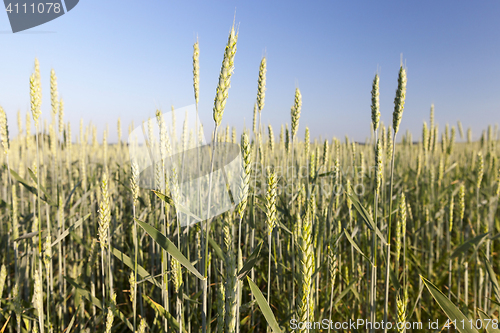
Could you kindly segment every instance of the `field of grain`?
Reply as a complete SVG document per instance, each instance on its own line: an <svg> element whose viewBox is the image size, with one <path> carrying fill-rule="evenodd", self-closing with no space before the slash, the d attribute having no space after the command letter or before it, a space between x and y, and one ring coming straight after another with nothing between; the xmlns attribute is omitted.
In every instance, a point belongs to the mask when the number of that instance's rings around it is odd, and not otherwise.
<svg viewBox="0 0 500 333"><path fill-rule="evenodd" d="M215 139L201 150L202 123L176 133L176 123L187 122L179 111L154 110L144 116L145 124L128 125L129 136L137 129L149 134L149 141L141 146L122 133L122 123L106 126L102 142L97 141L96 128L83 118L78 127L64 121L64 102L58 97L56 72L40 74L38 60L29 81L31 109L27 114L18 113L19 136L8 135L12 120L0 109L1 165L0 222L0 333L7 332L275 332L437 332L448 329L452 332L497 332L500 311L499 261L500 133L495 123L485 129L479 141L471 141L471 130L464 131L461 122L440 127L434 121L434 107L430 107L430 118L419 134L397 133L404 116L407 75L404 66L394 69L393 77L385 79L395 87L394 110L379 110L379 76L374 77L371 94L367 90L367 117L372 117L372 138L363 143L344 138L318 138L300 125L302 98L300 90L290 92L291 111L275 138L273 127L261 124L260 115L265 112L266 58L255 67L257 96L254 108L253 128L237 134L236 129L221 125L234 67L238 34L231 29L225 50L213 106L214 131L204 135ZM220 208L220 195L214 191L212 175L224 165L214 157L225 155L229 143L237 147L241 163L237 180L238 190L229 190L232 205L220 215L210 213ZM199 221L177 203L188 200L180 183L202 169L208 180L188 199L196 214L208 217ZM150 170L151 184L145 186L141 162L131 150L159 151ZM198 113L199 49L196 42L193 54L193 99ZM388 127L380 122L380 112L392 112L393 122ZM40 114L41 101L52 106L52 115ZM109 131L118 131L118 144L107 143ZM51 89L42 93L39 82L50 79ZM175 163L165 162L175 152ZM444 327L448 319L456 321L448 328ZM356 327L344 323L365 321ZM298 132L305 133L303 141L298 139ZM197 167L202 159L206 169ZM70 140L76 132L79 140Z"/></svg>

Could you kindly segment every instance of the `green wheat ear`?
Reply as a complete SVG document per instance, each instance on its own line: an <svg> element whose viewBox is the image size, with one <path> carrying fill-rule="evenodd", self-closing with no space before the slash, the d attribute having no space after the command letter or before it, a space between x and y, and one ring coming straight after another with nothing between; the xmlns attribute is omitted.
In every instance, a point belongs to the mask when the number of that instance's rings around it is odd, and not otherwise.
<svg viewBox="0 0 500 333"><path fill-rule="evenodd" d="M250 144L248 135L245 131L241 138L241 149L243 157L243 176L240 181L242 186L240 194L240 203L238 204L237 211L241 219L243 219L244 213L247 203L247 199L249 187L251 169L252 159L252 153L251 144Z"/></svg>
<svg viewBox="0 0 500 333"><path fill-rule="evenodd" d="M64 126L64 102L62 98L59 101L59 134L61 135L63 134Z"/></svg>
<svg viewBox="0 0 500 333"><path fill-rule="evenodd" d="M50 75L50 86L51 100L52 114L55 121L55 116L57 115L59 107L58 95L57 86L57 78L54 69L52 69Z"/></svg>
<svg viewBox="0 0 500 333"><path fill-rule="evenodd" d="M43 283L41 275L41 272L36 269L35 270L35 274L34 279L35 277L33 303L35 309L37 310L39 319L39 324L40 332L44 333L44 322L43 299Z"/></svg>
<svg viewBox="0 0 500 333"><path fill-rule="evenodd" d="M461 184L459 188L458 196L459 198L459 216L460 220L463 220L465 212L465 188L464 184Z"/></svg>
<svg viewBox="0 0 500 333"><path fill-rule="evenodd" d="M129 276L130 294L130 300L133 305L135 301L135 293L134 289L136 288L135 274L132 270Z"/></svg>
<svg viewBox="0 0 500 333"><path fill-rule="evenodd" d="M453 221L454 213L453 215L454 205L454 197L452 193L450 197L449 208L449 230L450 234L452 231L453 225Z"/></svg>
<svg viewBox="0 0 500 333"><path fill-rule="evenodd" d="M99 235L99 239L102 248L106 247L108 239L108 229L110 222L111 218L110 209L110 198L108 190L108 183L107 168L103 173L102 179L101 190L101 200L99 206L99 229L98 231Z"/></svg>
<svg viewBox="0 0 500 333"><path fill-rule="evenodd" d="M372 120L373 130L376 132L378 128L380 120L379 101L379 76L380 75L376 74L373 81L371 94L372 96L372 102L371 106L372 116Z"/></svg>
<svg viewBox="0 0 500 333"><path fill-rule="evenodd" d="M18 136L21 137L23 132L22 123L22 118L20 110L18 110L17 115L18 131Z"/></svg>
<svg viewBox="0 0 500 333"><path fill-rule="evenodd" d="M223 332L224 328L225 314L225 294L224 283L220 283L218 288L217 291L217 332Z"/></svg>
<svg viewBox="0 0 500 333"><path fill-rule="evenodd" d="M146 333L147 324L145 319L143 318L141 318L140 324L138 330L139 333Z"/></svg>
<svg viewBox="0 0 500 333"><path fill-rule="evenodd" d="M198 105L199 99L199 43L197 40L193 47L193 86L195 95L195 99L196 105Z"/></svg>
<svg viewBox="0 0 500 333"><path fill-rule="evenodd" d="M0 298L1 298L7 275L6 267L3 263L0 269Z"/></svg>
<svg viewBox="0 0 500 333"><path fill-rule="evenodd" d="M335 254L332 247L329 244L327 249L328 261L329 265L328 267L330 275L330 279L331 285L335 285L336 276L338 271L338 262Z"/></svg>
<svg viewBox="0 0 500 333"><path fill-rule="evenodd" d="M174 286L174 290L176 294L178 293L181 287L182 283L182 272L180 263L175 258L171 258L171 267L172 277L171 275L172 282Z"/></svg>
<svg viewBox="0 0 500 333"><path fill-rule="evenodd" d="M290 137L289 133L288 124L286 124L285 131L285 148L287 155L290 151Z"/></svg>
<svg viewBox="0 0 500 333"><path fill-rule="evenodd" d="M395 108L394 106L393 119L393 125L394 133L398 132L401 121L404 108L406 93L406 87L407 81L406 74L406 70L401 65L398 78L398 87L396 91L396 96L394 102Z"/></svg>
<svg viewBox="0 0 500 333"><path fill-rule="evenodd" d="M329 148L328 140L325 139L323 146L323 151L322 164L326 166L328 160Z"/></svg>
<svg viewBox="0 0 500 333"><path fill-rule="evenodd" d="M402 327L398 327L398 332L401 333L405 332L404 324L406 321L406 303L404 299L401 299L401 298L398 294L397 299L397 305L398 315L397 313L398 321L399 323L403 323Z"/></svg>
<svg viewBox="0 0 500 333"><path fill-rule="evenodd" d="M106 325L105 332L107 333L111 333L112 328L114 319L114 313L116 310L116 294L113 292L112 292L110 305L107 310L106 321Z"/></svg>
<svg viewBox="0 0 500 333"><path fill-rule="evenodd" d="M38 82L37 82L35 74L30 75L30 100L32 116L34 120L36 128L38 125L38 120L41 114L40 107L41 102L40 99L40 93L39 95L40 88Z"/></svg>
<svg viewBox="0 0 500 333"><path fill-rule="evenodd" d="M292 141L295 137L299 126L299 122L301 111L302 101L302 97L299 88L296 88L295 93L294 105L293 105L291 109L292 131Z"/></svg>
<svg viewBox="0 0 500 333"><path fill-rule="evenodd" d="M304 153L307 158L309 156L310 144L310 132L308 127L307 126L305 130L304 145Z"/></svg>
<svg viewBox="0 0 500 333"><path fill-rule="evenodd" d="M253 116L253 125L252 129L254 134L256 133L257 127L257 114L258 110L257 103L254 103Z"/></svg>
<svg viewBox="0 0 500 333"><path fill-rule="evenodd" d="M477 155L478 159L477 178L476 183L476 187L479 189L481 187L481 183L483 178L484 168L484 162L482 152L479 152Z"/></svg>
<svg viewBox="0 0 500 333"><path fill-rule="evenodd" d="M269 148L271 153L275 152L274 151L274 145L275 141L274 137L274 133L271 125L269 123L268 127L269 141Z"/></svg>
<svg viewBox="0 0 500 333"><path fill-rule="evenodd" d="M266 84L266 83L267 61L265 57L263 57L260 64L259 72L258 87L257 100L257 104L259 112L263 110L265 98Z"/></svg>
<svg viewBox="0 0 500 333"><path fill-rule="evenodd" d="M219 126L221 122L228 96L228 92L230 85L230 81L232 74L234 70L234 59L236 51L236 47L238 35L235 31L233 25L230 32L225 50L224 56L219 77L219 80L216 92L216 96L214 100L213 115L214 120L217 126Z"/></svg>
<svg viewBox="0 0 500 333"><path fill-rule="evenodd" d="M300 275L300 279L298 291L298 298L297 309L299 320L303 322L309 321L312 316L312 312L311 309L314 303L310 297L311 293L312 278L314 263L314 257L312 239L312 225L311 202L314 201L314 194L309 201L307 211L301 224L298 236L299 246L299 258L300 262L299 267ZM297 220L300 221L300 215L297 213ZM299 332L306 332L307 328L305 328Z"/></svg>
<svg viewBox="0 0 500 333"><path fill-rule="evenodd" d="M277 192L276 187L277 189L277 184L278 180L275 171L270 168L268 170L268 179L267 177L268 189L266 199L266 215L267 219L266 220L268 228L268 233L271 234L273 230L277 225L277 212L276 208Z"/></svg>
<svg viewBox="0 0 500 333"><path fill-rule="evenodd" d="M1 106L0 108L0 136L2 145L4 150L4 154L7 155L10 147L9 136L8 126L6 114L3 108Z"/></svg>

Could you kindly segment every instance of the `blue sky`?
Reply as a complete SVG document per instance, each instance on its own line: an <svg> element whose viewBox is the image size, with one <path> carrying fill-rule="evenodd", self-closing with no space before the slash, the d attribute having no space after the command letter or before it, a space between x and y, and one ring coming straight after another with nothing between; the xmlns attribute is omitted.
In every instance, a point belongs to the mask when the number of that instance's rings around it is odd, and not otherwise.
<svg viewBox="0 0 500 333"><path fill-rule="evenodd" d="M258 70L261 57L266 53L268 62L266 104L262 112L263 124L271 123L277 136L281 124L289 121L296 85L302 90L303 102L299 131L301 136L308 125L313 137L342 138L346 135L361 142L370 135L370 94L373 77L378 68L380 75L380 95L382 119L387 126L391 121L401 52L406 64L408 76L406 104L400 131L412 130L414 138L419 138L423 121L428 120L430 104L435 103L436 121L443 128L446 123L455 126L458 119L478 138L483 128L500 120L500 2L496 1L249 1L105 1L83 0L70 12L55 20L21 33L11 34L6 12L0 15L0 38L2 42L0 69L0 105L7 111L11 135L17 133L16 112L29 112L29 76L33 70L34 57L38 57L41 65L43 99L42 116L50 120L49 73L53 67L58 77L59 92L65 101L65 120L71 121L73 134L77 135L80 118L97 125L100 137L107 122L110 128L110 141L116 140L116 119L121 116L124 134L131 120L137 124L153 115L157 107L167 112L171 105L183 107L194 103L192 83L192 47L198 35L200 46L200 115L207 129L212 126L212 106L225 44L234 16L239 27L239 37L233 77L222 125L235 125L240 132L244 125L251 128L253 105L256 97Z"/></svg>

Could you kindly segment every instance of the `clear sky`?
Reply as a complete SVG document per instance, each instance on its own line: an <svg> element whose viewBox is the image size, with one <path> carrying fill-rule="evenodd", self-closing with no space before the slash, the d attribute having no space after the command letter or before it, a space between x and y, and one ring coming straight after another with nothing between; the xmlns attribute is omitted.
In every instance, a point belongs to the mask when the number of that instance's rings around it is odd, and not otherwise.
<svg viewBox="0 0 500 333"><path fill-rule="evenodd" d="M407 67L407 98L400 131L412 130L414 138L420 138L422 122L428 119L431 102L435 104L436 120L441 126L461 120L465 129L472 128L474 138L478 138L482 129L500 120L500 1L247 1L212 0L198 1L110 1L82 0L72 11L55 20L21 33L11 34L6 12L0 15L1 62L0 67L0 105L6 110L11 134L17 133L16 112L29 112L29 77L33 70L34 58L39 57L43 90L42 117L50 119L49 75L51 67L56 71L60 95L65 101L65 119L70 121L76 137L80 118L98 125L99 139L106 123L110 125L110 141L116 140L116 119L121 116L124 134L131 120L137 124L153 115L157 107L167 112L171 105L182 107L195 103L192 85L192 51L197 35L200 43L200 114L207 130L212 126L212 107L225 44L234 17L240 30L234 72L222 124L235 125L240 132L245 125L251 128L253 108L256 96L259 64L262 56L267 54L268 64L266 102L262 115L263 125L271 123L277 137L281 123L290 122L290 113L296 85L302 90L303 102L299 131L301 136L308 125L313 137L342 138L346 135L361 141L370 136L370 94L372 81L378 67L380 75L380 97L382 120L387 125L391 123L401 52Z"/></svg>

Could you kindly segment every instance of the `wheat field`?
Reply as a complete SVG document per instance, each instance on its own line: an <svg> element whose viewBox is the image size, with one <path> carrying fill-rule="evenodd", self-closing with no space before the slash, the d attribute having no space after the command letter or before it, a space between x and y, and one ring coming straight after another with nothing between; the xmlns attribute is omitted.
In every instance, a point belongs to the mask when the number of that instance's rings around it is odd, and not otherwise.
<svg viewBox="0 0 500 333"><path fill-rule="evenodd" d="M78 127L64 120L65 104L59 97L55 71L41 74L37 59L30 80L30 111L18 114L18 136L8 135L13 121L0 109L0 135L2 142L0 208L0 332L275 332L457 332L497 332L500 309L499 263L500 133L495 123L484 130L479 141L472 141L471 129L465 131L460 122L440 126L434 122L434 106L430 107L429 120L422 125L422 133L398 133L404 114L407 74L403 65L383 80L396 88L394 110L379 110L379 75L374 76L372 92L364 92L373 126L366 143L333 137L321 138L300 125L302 98L300 90L290 92L290 119L284 119L280 130L261 123L261 114L265 112L267 58L255 65L256 95L253 126L238 134L235 128L221 126L233 70L237 63L236 49L238 34L232 27L225 50L213 106L214 132L203 134L201 123L177 132L175 124L187 123L180 111L151 110L142 125L128 124L128 137L123 134L121 121L107 125L99 143L96 127L83 118ZM221 196L211 187L215 170L225 167L214 157L230 153L221 147L235 147L241 163L237 177L238 191L230 191L231 206L221 212ZM188 200L181 181L197 173L200 161L204 160L208 182L189 200L197 213L208 210L204 219L192 218L179 203ZM156 149L158 159L149 170L150 185L145 184L141 163L131 151ZM198 114L199 45L193 47L193 101ZM149 134L150 141L140 146L131 139L136 128ZM387 126L380 122L380 113L392 112L393 122ZM172 153L189 151L193 154L177 154L175 164L165 162ZM41 92L40 81L50 79L50 92ZM119 142L111 144L107 141L110 131L116 131ZM51 104L52 114L41 114L41 103ZM203 135L212 139L202 150Z"/></svg>

